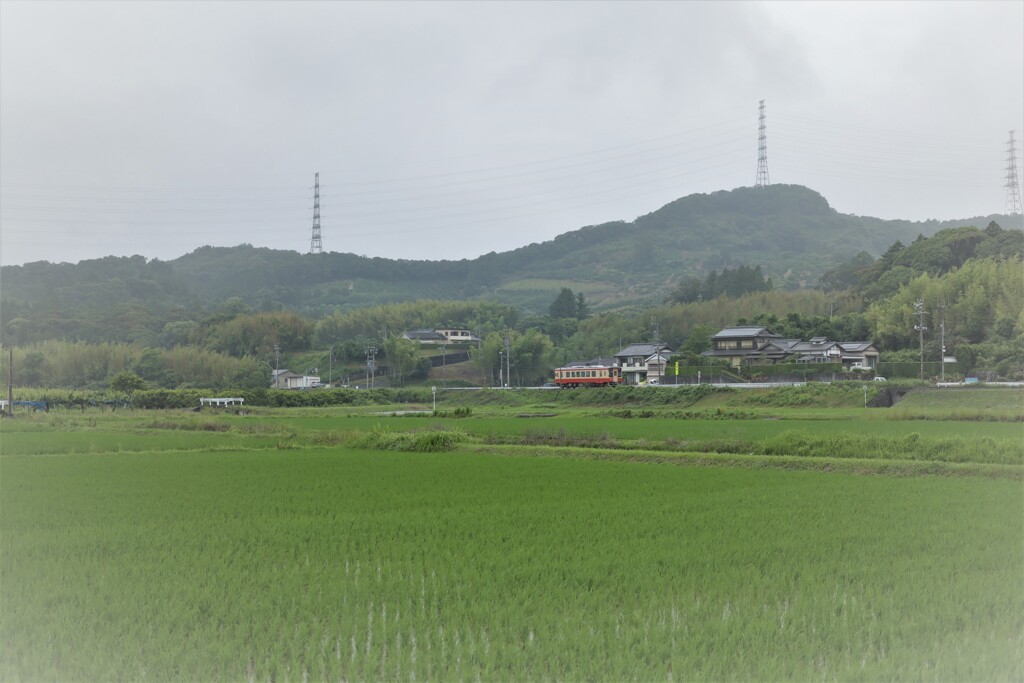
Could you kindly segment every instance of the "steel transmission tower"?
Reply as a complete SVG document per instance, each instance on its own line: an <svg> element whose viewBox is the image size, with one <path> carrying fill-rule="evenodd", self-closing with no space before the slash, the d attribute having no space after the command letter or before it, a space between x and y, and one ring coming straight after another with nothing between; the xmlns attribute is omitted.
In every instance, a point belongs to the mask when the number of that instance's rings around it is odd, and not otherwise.
<svg viewBox="0 0 1024 683"><path fill-rule="evenodd" d="M1014 135L1014 131L1010 131L1010 137L1008 143L1008 153L1006 172L1006 182L1005 186L1007 189L1006 198L1005 213L1011 215L1022 215L1022 202L1018 180L1016 160L1016 153Z"/></svg>
<svg viewBox="0 0 1024 683"><path fill-rule="evenodd" d="M765 101L761 100L759 103L759 127L758 150L758 162L755 187L764 187L770 184L767 160Z"/></svg>
<svg viewBox="0 0 1024 683"><path fill-rule="evenodd" d="M310 254L318 253L322 253L322 241L321 236L320 213L319 184L319 173L317 172L315 176L313 220Z"/></svg>

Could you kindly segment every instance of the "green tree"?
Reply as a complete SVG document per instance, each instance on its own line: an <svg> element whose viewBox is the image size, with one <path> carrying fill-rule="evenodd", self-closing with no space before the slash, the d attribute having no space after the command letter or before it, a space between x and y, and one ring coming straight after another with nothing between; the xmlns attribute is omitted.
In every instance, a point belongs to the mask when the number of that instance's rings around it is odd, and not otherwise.
<svg viewBox="0 0 1024 683"><path fill-rule="evenodd" d="M549 316L554 319L565 318L578 318L578 313L577 300L572 290L567 287L563 287L559 294L549 308Z"/></svg>
<svg viewBox="0 0 1024 683"><path fill-rule="evenodd" d="M516 383L521 386L541 383L547 379L550 368L550 355L554 347L549 337L535 329L530 329L523 334L513 333L511 338L512 372L516 379Z"/></svg>
<svg viewBox="0 0 1024 683"><path fill-rule="evenodd" d="M39 386L43 384L46 359L42 353L36 351L27 353L21 362L20 377L20 383L29 386Z"/></svg>
<svg viewBox="0 0 1024 683"><path fill-rule="evenodd" d="M130 371L122 371L111 379L109 385L112 390L127 394L130 401L133 391L144 389L146 385L145 381L135 373Z"/></svg>
<svg viewBox="0 0 1024 683"><path fill-rule="evenodd" d="M715 327L708 325L697 325L691 331L683 345L679 348L679 352L683 357L687 364L695 364L703 357L699 354L711 349L711 337L718 331Z"/></svg>
<svg viewBox="0 0 1024 683"><path fill-rule="evenodd" d="M665 303L675 303L682 304L691 303L697 301L701 298L703 285L702 281L697 276L690 276L679 281L674 290L667 295L665 299Z"/></svg>
<svg viewBox="0 0 1024 683"><path fill-rule="evenodd" d="M826 272L821 276L819 283L822 289L827 292L849 289L853 289L859 285L868 269L874 264L875 260L868 252L861 251L848 262Z"/></svg>
<svg viewBox="0 0 1024 683"><path fill-rule="evenodd" d="M402 384L407 376L412 374L416 371L418 358L417 353L417 344L400 336L392 335L383 343L384 356L389 367L398 384Z"/></svg>
<svg viewBox="0 0 1024 683"><path fill-rule="evenodd" d="M142 353L134 368L134 372L144 380L145 382L168 388L174 387L170 381L159 350L152 348L147 348Z"/></svg>
<svg viewBox="0 0 1024 683"><path fill-rule="evenodd" d="M579 320L584 320L591 316L591 307L584 294L581 292L576 295L576 318Z"/></svg>

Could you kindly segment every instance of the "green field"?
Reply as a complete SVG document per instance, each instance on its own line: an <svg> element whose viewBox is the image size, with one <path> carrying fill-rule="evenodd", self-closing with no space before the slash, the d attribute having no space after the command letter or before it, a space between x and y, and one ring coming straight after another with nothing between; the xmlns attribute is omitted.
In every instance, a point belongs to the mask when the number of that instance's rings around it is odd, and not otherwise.
<svg viewBox="0 0 1024 683"><path fill-rule="evenodd" d="M842 409L809 421L798 412L728 419L684 416L610 417L602 409L548 412L538 406L525 412L481 409L468 418L394 417L347 409L275 409L238 414L173 411L29 415L0 423L0 676L1 680L736 680L878 679L1019 680L1024 674L1024 494L1021 482L1021 423L887 418L882 412L855 417ZM365 447L408 433L455 435L456 449L442 453L398 452ZM741 453L729 444L761 445L762 452ZM871 475L836 471L853 462Z"/></svg>

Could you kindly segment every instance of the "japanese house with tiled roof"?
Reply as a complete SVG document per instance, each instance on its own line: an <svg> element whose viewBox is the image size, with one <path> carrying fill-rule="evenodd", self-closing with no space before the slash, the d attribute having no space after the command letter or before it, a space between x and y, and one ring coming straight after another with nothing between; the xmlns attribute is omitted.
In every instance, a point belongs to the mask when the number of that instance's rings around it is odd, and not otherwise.
<svg viewBox="0 0 1024 683"><path fill-rule="evenodd" d="M847 342L835 342L823 337L815 337L806 342L798 339L788 339L773 333L766 327L751 326L725 328L711 338L712 350L702 352L704 356L727 360L735 367L754 364L795 363L836 363L848 367L854 366L872 369L877 366L878 352L872 343L867 341Z"/></svg>

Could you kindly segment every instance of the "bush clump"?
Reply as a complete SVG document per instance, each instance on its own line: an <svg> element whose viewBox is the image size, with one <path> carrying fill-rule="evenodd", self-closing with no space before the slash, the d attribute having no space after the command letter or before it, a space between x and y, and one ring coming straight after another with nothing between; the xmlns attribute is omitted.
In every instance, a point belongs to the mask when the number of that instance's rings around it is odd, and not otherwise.
<svg viewBox="0 0 1024 683"><path fill-rule="evenodd" d="M374 429L358 443L359 447L380 450L429 453L446 452L453 450L460 445L467 442L468 438L466 434L457 430L439 430L404 432L393 432L378 427Z"/></svg>

